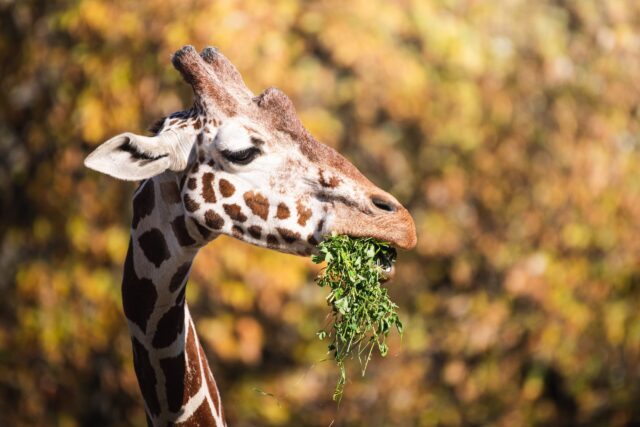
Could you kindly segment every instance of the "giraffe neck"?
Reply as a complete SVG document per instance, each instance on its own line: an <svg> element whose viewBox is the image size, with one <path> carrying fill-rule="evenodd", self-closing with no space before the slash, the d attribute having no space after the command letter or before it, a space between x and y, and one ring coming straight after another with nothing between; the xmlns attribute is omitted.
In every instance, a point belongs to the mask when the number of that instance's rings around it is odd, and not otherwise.
<svg viewBox="0 0 640 427"><path fill-rule="evenodd" d="M204 237L194 223L186 222L181 208L178 178L171 174L164 174L142 183L134 196L131 239L125 263L122 287L123 308L127 318L132 339L135 371L144 400L149 425L177 425L184 426L197 425L226 426L218 390L194 327L185 299L185 288L191 265L199 249L204 243Z"/></svg>

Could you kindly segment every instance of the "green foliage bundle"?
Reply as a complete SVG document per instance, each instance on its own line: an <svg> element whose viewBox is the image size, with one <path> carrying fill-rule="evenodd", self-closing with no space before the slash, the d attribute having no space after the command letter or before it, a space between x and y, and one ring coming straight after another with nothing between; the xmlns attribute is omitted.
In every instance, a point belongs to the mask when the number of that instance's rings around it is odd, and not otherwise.
<svg viewBox="0 0 640 427"><path fill-rule="evenodd" d="M402 335L403 326L396 312L397 305L390 300L386 289L381 286L380 281L395 261L396 255L395 249L388 243L371 238L354 238L343 235L333 235L318 245L319 254L312 257L313 262L318 263L326 261L327 265L318 278L318 286L331 289L326 301L331 308L332 324L317 333L320 340L329 339L328 349L333 355L341 372L333 396L334 401L340 401L346 380L345 360L350 357L358 356L363 376L373 351L377 348L383 358L388 352L386 338L394 326Z"/></svg>

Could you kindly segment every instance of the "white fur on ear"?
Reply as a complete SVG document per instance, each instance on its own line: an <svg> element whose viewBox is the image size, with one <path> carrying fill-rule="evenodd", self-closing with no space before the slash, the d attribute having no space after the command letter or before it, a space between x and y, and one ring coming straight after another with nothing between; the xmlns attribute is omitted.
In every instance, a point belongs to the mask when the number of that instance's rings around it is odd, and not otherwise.
<svg viewBox="0 0 640 427"><path fill-rule="evenodd" d="M192 144L187 147L175 133L167 132L154 137L143 136L130 133L124 133L116 136L103 143L86 158L84 163L87 167L122 180L142 180L158 175L168 169L181 170L186 166L189 152Z"/></svg>

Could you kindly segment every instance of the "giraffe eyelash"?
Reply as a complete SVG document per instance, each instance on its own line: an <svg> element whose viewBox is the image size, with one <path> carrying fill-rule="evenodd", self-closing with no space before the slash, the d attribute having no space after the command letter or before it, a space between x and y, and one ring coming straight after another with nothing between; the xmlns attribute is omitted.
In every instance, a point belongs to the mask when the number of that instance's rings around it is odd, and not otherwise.
<svg viewBox="0 0 640 427"><path fill-rule="evenodd" d="M255 159L261 152L259 148L253 147L249 147L249 148L238 151L222 150L222 155L229 161L236 164L245 165L249 163Z"/></svg>

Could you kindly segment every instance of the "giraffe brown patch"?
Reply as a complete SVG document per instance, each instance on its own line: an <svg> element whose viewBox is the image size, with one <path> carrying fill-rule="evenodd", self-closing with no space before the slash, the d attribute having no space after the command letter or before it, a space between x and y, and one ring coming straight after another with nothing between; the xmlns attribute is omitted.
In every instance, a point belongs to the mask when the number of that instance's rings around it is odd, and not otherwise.
<svg viewBox="0 0 640 427"><path fill-rule="evenodd" d="M186 373L182 379L185 384L185 391L183 399L183 404L187 402L189 398L196 394L201 386L201 372L199 360L199 354L196 334L192 321L189 324L187 340L186 341L185 348L187 355L188 364Z"/></svg>
<svg viewBox="0 0 640 427"><path fill-rule="evenodd" d="M266 221L267 219L269 208L269 203L267 198L262 195L258 193L249 191L249 192L244 193L243 197L246 204L252 212L253 214L258 216Z"/></svg>
<svg viewBox="0 0 640 427"><path fill-rule="evenodd" d="M235 186L231 183L225 179L220 179L219 184L220 193L224 196L222 197L228 197L232 196L235 192Z"/></svg>
<svg viewBox="0 0 640 427"><path fill-rule="evenodd" d="M225 211L230 218L235 221L241 222L245 222L247 219L246 215L243 214L239 205L235 204L224 204L223 207Z"/></svg>
<svg viewBox="0 0 640 427"><path fill-rule="evenodd" d="M194 126L193 124L194 129L198 130L199 129L202 127L202 123L200 118L198 118L194 124Z"/></svg>
<svg viewBox="0 0 640 427"><path fill-rule="evenodd" d="M198 230L198 231L204 239L208 239L211 235L211 231L205 227L200 224L200 223L193 219L191 219L192 223L195 225Z"/></svg>
<svg viewBox="0 0 640 427"><path fill-rule="evenodd" d="M324 226L324 221L322 218L318 223L316 230L319 232L317 233L321 233Z"/></svg>
<svg viewBox="0 0 640 427"><path fill-rule="evenodd" d="M170 281L169 290L172 292L176 291L179 287L183 284L184 280L189 272L191 266L191 262L187 262L178 267Z"/></svg>
<svg viewBox="0 0 640 427"><path fill-rule="evenodd" d="M140 220L151 213L155 206L155 197L154 182L151 180L146 180L141 185L141 187L133 201L133 212L132 227L135 229L138 225Z"/></svg>
<svg viewBox="0 0 640 427"><path fill-rule="evenodd" d="M188 189L193 190L195 190L197 186L197 181L195 177L192 177L188 179L187 184Z"/></svg>
<svg viewBox="0 0 640 427"><path fill-rule="evenodd" d="M201 371L199 361L199 353L192 322L188 327L185 347L185 351L176 357L162 359L160 362L161 368L165 377L166 389L169 405L173 407L178 406L178 409L187 403L191 397L195 395L201 386ZM188 420L181 424L174 425L216 425L214 424L192 424L195 420L192 416Z"/></svg>
<svg viewBox="0 0 640 427"><path fill-rule="evenodd" d="M329 188L333 188L337 187L340 183L341 181L338 177L334 176L331 176L328 181L324 176L324 172L321 168L321 170L319 170L320 182L321 186Z"/></svg>
<svg viewBox="0 0 640 427"><path fill-rule="evenodd" d="M193 414L187 421L174 424L176 427L199 426L216 426L216 421L214 415L213 415L207 399L204 399L200 405Z"/></svg>
<svg viewBox="0 0 640 427"><path fill-rule="evenodd" d="M213 406L220 416L220 417L224 419L222 408L220 404L218 396L219 392L214 378L209 369L205 374L205 379L209 390L209 394L212 400ZM201 345L200 350L200 356L202 360L208 360Z"/></svg>
<svg viewBox="0 0 640 427"><path fill-rule="evenodd" d="M286 243L291 244L298 240L300 240L300 234L296 232L294 232L288 229L277 227L276 229L280 235Z"/></svg>
<svg viewBox="0 0 640 427"><path fill-rule="evenodd" d="M193 167L192 168L191 173L194 174L198 173L199 169L199 163L195 163Z"/></svg>
<svg viewBox="0 0 640 427"><path fill-rule="evenodd" d="M180 215L175 218L171 223L172 230L178 242L182 246L189 246L195 244L196 242L191 236L188 232L186 225L185 219L185 215Z"/></svg>
<svg viewBox="0 0 640 427"><path fill-rule="evenodd" d="M290 215L290 211L288 207L283 203L282 202L278 204L277 209L276 215L278 219L287 219Z"/></svg>
<svg viewBox="0 0 640 427"><path fill-rule="evenodd" d="M277 237L276 236L272 234L268 234L266 239L268 247L276 247L279 245L279 241Z"/></svg>
<svg viewBox="0 0 640 427"><path fill-rule="evenodd" d="M312 245L315 246L317 246L319 243L317 239L315 238L314 234L310 234L307 239L307 242Z"/></svg>
<svg viewBox="0 0 640 427"><path fill-rule="evenodd" d="M306 224L308 220L312 215L312 211L303 204L301 200L296 201L296 207L298 214L298 224L302 226L306 225Z"/></svg>
<svg viewBox="0 0 640 427"><path fill-rule="evenodd" d="M161 195L164 201L169 204L175 204L180 202L180 191L178 185L175 181L165 181L160 184Z"/></svg>
<svg viewBox="0 0 640 427"><path fill-rule="evenodd" d="M185 355L184 352L175 357L164 358L159 361L165 380L165 392L167 400L168 408L172 412L177 412L182 406L184 391L184 380L183 382L185 367Z"/></svg>
<svg viewBox="0 0 640 427"><path fill-rule="evenodd" d="M157 299L157 292L153 283L149 278L139 278L136 273L134 268L133 253L133 242L130 240L129 246L124 265L123 279L121 291L122 295L124 314L131 321L139 327L145 333L148 320L152 313Z"/></svg>
<svg viewBox="0 0 640 427"><path fill-rule="evenodd" d="M165 260L169 259L171 255L165 239L161 231L156 228L152 228L138 237L138 242L146 258L158 268Z"/></svg>
<svg viewBox="0 0 640 427"><path fill-rule="evenodd" d="M184 326L184 306L180 304L172 307L162 316L158 322L156 331L153 338L152 344L154 348L162 348L167 346L174 342L183 330Z"/></svg>
<svg viewBox="0 0 640 427"><path fill-rule="evenodd" d="M224 219L219 215L212 210L207 210L205 213L205 221L207 226L215 230L220 230L224 224Z"/></svg>
<svg viewBox="0 0 640 427"><path fill-rule="evenodd" d="M212 160L209 160L207 164L211 167L213 167L211 168L215 167L215 161L211 159Z"/></svg>
<svg viewBox="0 0 640 427"><path fill-rule="evenodd" d="M209 172L202 175L202 186L203 184L202 192L202 196L207 203L215 203L216 199L213 187L214 174Z"/></svg>
<svg viewBox="0 0 640 427"><path fill-rule="evenodd" d="M249 234L254 238L258 240L261 238L261 227L256 225L253 225L248 228L248 230Z"/></svg>
<svg viewBox="0 0 640 427"><path fill-rule="evenodd" d="M140 342L134 337L132 337L132 343L134 367L142 395L146 403L149 410L153 416L157 416L160 412L160 407L155 387L157 381L154 370L150 362L148 352Z"/></svg>
<svg viewBox="0 0 640 427"><path fill-rule="evenodd" d="M243 236L244 234L244 229L241 227L237 225L233 225L232 229L232 233L234 237L239 238Z"/></svg>
<svg viewBox="0 0 640 427"><path fill-rule="evenodd" d="M199 209L200 205L187 194L186 193L183 197L185 208L190 212L194 212Z"/></svg>

